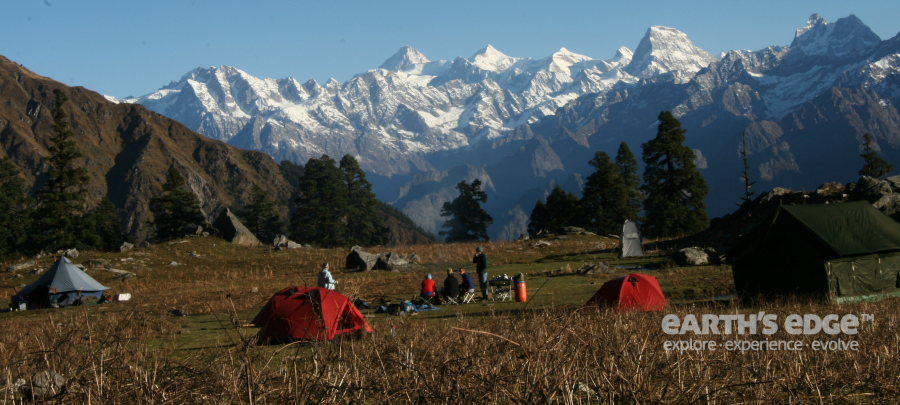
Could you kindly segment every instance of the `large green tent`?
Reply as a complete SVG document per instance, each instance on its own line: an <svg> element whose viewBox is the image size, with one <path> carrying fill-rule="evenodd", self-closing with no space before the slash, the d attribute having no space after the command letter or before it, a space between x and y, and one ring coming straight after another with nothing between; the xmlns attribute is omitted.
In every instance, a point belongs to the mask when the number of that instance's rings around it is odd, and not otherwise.
<svg viewBox="0 0 900 405"><path fill-rule="evenodd" d="M900 224L865 202L861 201L847 203L781 206L769 219L755 228L737 243L729 255L734 258L733 273L736 290L743 296L762 294L803 294L820 295L837 302L842 302L900 294L898 275L900 275Z"/></svg>

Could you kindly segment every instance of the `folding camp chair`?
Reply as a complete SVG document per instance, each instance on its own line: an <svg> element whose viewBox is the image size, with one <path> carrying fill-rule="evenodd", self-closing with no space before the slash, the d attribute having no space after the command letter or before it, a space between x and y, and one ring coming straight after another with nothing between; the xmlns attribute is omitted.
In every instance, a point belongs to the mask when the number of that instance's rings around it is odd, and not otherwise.
<svg viewBox="0 0 900 405"><path fill-rule="evenodd" d="M475 295L474 291L470 292L465 292L462 299L462 303L465 304L473 303Z"/></svg>
<svg viewBox="0 0 900 405"><path fill-rule="evenodd" d="M449 305L459 305L459 303L457 301L456 297L453 297L447 296L443 298L446 300L446 304Z"/></svg>

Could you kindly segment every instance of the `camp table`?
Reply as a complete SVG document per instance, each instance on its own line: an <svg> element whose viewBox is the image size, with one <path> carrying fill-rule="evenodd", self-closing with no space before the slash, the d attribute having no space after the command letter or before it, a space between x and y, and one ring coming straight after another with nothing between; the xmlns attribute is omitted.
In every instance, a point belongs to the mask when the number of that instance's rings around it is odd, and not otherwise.
<svg viewBox="0 0 900 405"><path fill-rule="evenodd" d="M512 300L512 293L513 279L495 279L487 281L491 290L491 294L492 300L498 300L503 301L508 300Z"/></svg>

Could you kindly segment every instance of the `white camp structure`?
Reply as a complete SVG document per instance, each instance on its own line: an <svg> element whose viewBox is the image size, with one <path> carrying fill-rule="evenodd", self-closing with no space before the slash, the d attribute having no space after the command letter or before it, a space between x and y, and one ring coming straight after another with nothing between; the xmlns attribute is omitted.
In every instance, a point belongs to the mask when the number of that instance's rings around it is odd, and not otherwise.
<svg viewBox="0 0 900 405"><path fill-rule="evenodd" d="M621 257L637 257L644 256L644 251L642 245L642 238L636 223L631 220L626 220L623 226L622 232L620 236L620 253Z"/></svg>

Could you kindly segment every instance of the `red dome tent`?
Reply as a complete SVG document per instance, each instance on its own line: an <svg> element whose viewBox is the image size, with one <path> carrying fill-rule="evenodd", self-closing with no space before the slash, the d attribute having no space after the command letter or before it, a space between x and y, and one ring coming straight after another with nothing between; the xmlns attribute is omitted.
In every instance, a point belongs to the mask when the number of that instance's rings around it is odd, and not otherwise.
<svg viewBox="0 0 900 405"><path fill-rule="evenodd" d="M666 306L667 302L655 277L641 274L627 274L604 283L597 293L584 305L587 306L615 307L618 312L634 310L649 311L660 310Z"/></svg>
<svg viewBox="0 0 900 405"><path fill-rule="evenodd" d="M258 342L263 343L270 340L287 339L331 340L338 335L359 330L373 331L359 311L346 296L324 288L295 286L277 292L253 320L253 324L262 327L257 336Z"/></svg>

